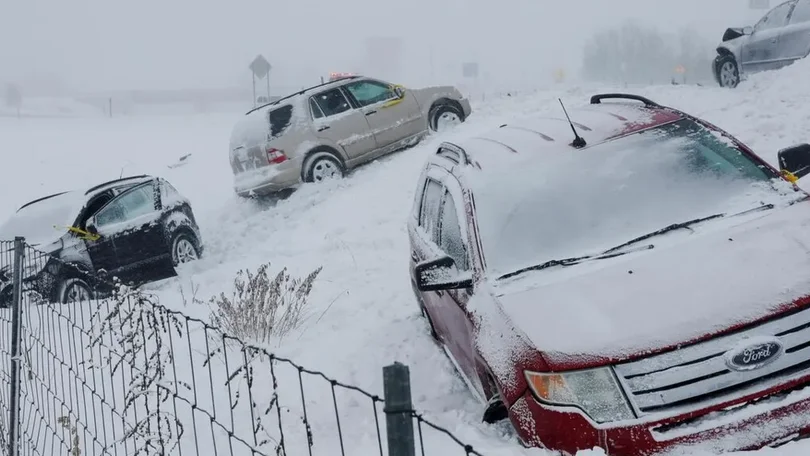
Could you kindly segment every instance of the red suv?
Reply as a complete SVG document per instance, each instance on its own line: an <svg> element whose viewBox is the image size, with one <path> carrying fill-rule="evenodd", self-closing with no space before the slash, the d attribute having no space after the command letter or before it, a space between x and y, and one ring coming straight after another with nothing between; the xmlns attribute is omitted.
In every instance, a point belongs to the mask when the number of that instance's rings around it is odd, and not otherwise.
<svg viewBox="0 0 810 456"><path fill-rule="evenodd" d="M796 180L810 172L810 145L805 144L779 151L781 173L732 136L702 120L636 95L604 94L567 117L524 119L458 143L444 142L428 162L420 178L409 224L411 247L411 280L418 302L434 336L483 405L484 422L509 418L523 443L568 453L599 446L614 455L650 455L691 446L719 452L777 445L810 435L810 196L795 185Z"/></svg>

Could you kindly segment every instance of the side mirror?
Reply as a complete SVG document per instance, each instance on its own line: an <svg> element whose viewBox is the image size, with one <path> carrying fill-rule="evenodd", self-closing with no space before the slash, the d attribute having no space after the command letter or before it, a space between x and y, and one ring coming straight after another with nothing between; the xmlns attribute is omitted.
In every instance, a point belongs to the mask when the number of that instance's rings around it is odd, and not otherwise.
<svg viewBox="0 0 810 456"><path fill-rule="evenodd" d="M754 28L751 26L747 26L742 29L743 36L744 35L752 35L754 32Z"/></svg>
<svg viewBox="0 0 810 456"><path fill-rule="evenodd" d="M778 158L780 170L784 174L797 180L810 173L810 144L805 143L784 149L778 152Z"/></svg>
<svg viewBox="0 0 810 456"><path fill-rule="evenodd" d="M399 86L395 86L393 90L394 90L394 92L399 99L401 99L405 97L405 90L403 87Z"/></svg>
<svg viewBox="0 0 810 456"><path fill-rule="evenodd" d="M415 268L415 273L418 290L423 292L432 291L468 288L472 286L472 279L469 273L461 273L457 268L452 258L445 256L437 259L426 261L418 264Z"/></svg>

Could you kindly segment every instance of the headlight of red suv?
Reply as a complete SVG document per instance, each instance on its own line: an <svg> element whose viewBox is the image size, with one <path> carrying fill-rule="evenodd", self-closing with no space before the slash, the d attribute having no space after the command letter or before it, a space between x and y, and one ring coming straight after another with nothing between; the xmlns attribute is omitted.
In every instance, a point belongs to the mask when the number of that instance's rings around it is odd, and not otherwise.
<svg viewBox="0 0 810 456"><path fill-rule="evenodd" d="M598 423L604 423L631 419L635 417L610 367L560 373L545 373L525 372L528 383L536 398L542 403L564 407L575 407L580 409L592 419Z"/></svg>

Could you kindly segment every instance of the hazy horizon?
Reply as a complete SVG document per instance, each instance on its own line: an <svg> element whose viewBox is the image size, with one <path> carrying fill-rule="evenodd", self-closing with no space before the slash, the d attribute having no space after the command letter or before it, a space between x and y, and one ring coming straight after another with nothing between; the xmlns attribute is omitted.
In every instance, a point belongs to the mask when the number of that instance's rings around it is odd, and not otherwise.
<svg viewBox="0 0 810 456"><path fill-rule="evenodd" d="M669 33L686 27L718 43L725 27L746 25L764 13L748 9L748 0L608 0L504 0L497 2L452 0L397 2L373 2L369 0L348 0L339 4L314 0L302 0L281 6L261 0L235 0L227 2L181 0L125 2L97 0L9 0L4 9L7 19L0 33L0 81L64 87L68 90L83 92L111 90L246 87L251 79L247 66L257 54L263 54L273 65L270 80L273 86L308 86L330 71L368 71L375 68L367 56L365 40L370 37L397 37L403 40L399 67L392 71L403 81L455 83L462 80L461 63L476 60L481 68L481 79L488 84L508 86L530 86L534 81L547 80L557 67L572 75L580 69L583 44L596 32L633 20Z"/></svg>

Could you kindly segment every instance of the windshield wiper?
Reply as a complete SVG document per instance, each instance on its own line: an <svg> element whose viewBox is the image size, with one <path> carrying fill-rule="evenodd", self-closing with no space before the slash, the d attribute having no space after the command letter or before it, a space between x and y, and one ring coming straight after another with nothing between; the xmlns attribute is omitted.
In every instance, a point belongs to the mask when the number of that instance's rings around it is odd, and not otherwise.
<svg viewBox="0 0 810 456"><path fill-rule="evenodd" d="M627 250L620 252L614 252L615 249L611 249L598 254L551 260L541 264L527 267L499 276L498 280L514 277L530 271L536 271L558 266L570 266L578 264L584 261L599 260L613 258L641 250L646 250L653 249L655 246L651 244L634 249Z"/></svg>
<svg viewBox="0 0 810 456"><path fill-rule="evenodd" d="M694 225L711 220L726 217L725 212L716 214L670 225L660 229L635 238L597 254L561 259L551 260L541 264L520 269L500 276L498 280L510 278L527 272L541 270L557 266L570 266L578 264L584 261L608 259L624 255L630 253L642 250L648 250L656 247L652 244L645 245L634 249L624 250L625 248L651 238L673 231L681 229L686 229ZM775 204L764 204L764 205L733 214L733 216L737 216L765 210L769 210L774 208Z"/></svg>
<svg viewBox="0 0 810 456"><path fill-rule="evenodd" d="M660 229L632 239L626 242L605 251L605 254L617 251L623 248L654 237L676 230L688 228L693 225L714 219L725 217L725 213L721 213L699 218L679 223L675 223Z"/></svg>

